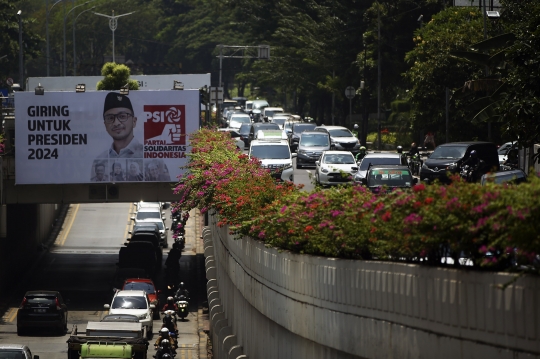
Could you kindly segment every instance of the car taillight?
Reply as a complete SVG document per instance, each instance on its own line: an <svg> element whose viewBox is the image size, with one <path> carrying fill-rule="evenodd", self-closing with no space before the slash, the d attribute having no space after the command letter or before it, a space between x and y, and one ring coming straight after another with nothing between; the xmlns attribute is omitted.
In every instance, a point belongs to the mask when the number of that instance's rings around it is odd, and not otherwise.
<svg viewBox="0 0 540 359"><path fill-rule="evenodd" d="M28 302L26 297L24 297L24 298L20 305L19 309L23 309L24 307L27 303Z"/></svg>
<svg viewBox="0 0 540 359"><path fill-rule="evenodd" d="M56 309L59 310L61 310L61 308L58 298L55 298Z"/></svg>

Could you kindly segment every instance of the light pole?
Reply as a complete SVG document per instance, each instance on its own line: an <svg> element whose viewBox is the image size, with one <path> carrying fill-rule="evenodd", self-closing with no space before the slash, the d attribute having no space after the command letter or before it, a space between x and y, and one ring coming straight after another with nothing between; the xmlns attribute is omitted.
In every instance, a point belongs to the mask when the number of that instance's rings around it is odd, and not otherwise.
<svg viewBox="0 0 540 359"><path fill-rule="evenodd" d="M93 7L83 11L77 15L73 22L73 76L76 76L76 67L77 63L76 56L76 39L75 32L76 22L79 16L88 11L95 9L95 6L93 6Z"/></svg>
<svg viewBox="0 0 540 359"><path fill-rule="evenodd" d="M94 12L95 15L97 15L105 17L109 19L109 26L112 32L112 60L114 64L115 62L115 40L114 33L117 28L117 22L119 17L125 16L135 13L133 12L127 13L119 15L114 16L114 10L112 10L112 16L107 15Z"/></svg>
<svg viewBox="0 0 540 359"><path fill-rule="evenodd" d="M378 150L381 150L381 118L380 114L381 98L381 37L380 30L381 32L380 13L380 6L377 2L378 18L378 90L377 107L378 129Z"/></svg>
<svg viewBox="0 0 540 359"><path fill-rule="evenodd" d="M23 79L23 60L22 39L22 11L20 10L16 13L19 17L19 80L20 88L22 89L24 88Z"/></svg>
<svg viewBox="0 0 540 359"><path fill-rule="evenodd" d="M48 5L48 0L47 0L46 5L46 11L47 9L46 16L46 48L46 54L47 60L46 58L47 64L47 77L49 77L49 16L50 12L54 6L64 0L59 0L54 3L53 4L49 10Z"/></svg>
<svg viewBox="0 0 540 359"><path fill-rule="evenodd" d="M65 3L64 6L64 16L63 41L63 76L66 76L67 69L66 52L66 19L72 11L81 6L88 4L91 0L90 1L86 1L85 3L72 7L72 8L66 15L65 10Z"/></svg>

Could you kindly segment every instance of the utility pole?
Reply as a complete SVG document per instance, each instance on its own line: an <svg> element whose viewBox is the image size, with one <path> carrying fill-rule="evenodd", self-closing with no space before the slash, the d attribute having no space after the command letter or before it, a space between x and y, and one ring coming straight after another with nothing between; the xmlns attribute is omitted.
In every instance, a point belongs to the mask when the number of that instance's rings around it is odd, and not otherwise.
<svg viewBox="0 0 540 359"><path fill-rule="evenodd" d="M378 129L378 149L381 150L381 115L380 111L381 103L381 36L380 32L381 28L380 21L380 10L379 3L377 3L378 9L377 7L378 13L378 90L377 107Z"/></svg>
<svg viewBox="0 0 540 359"><path fill-rule="evenodd" d="M95 15L97 15L105 17L109 19L109 26L112 32L112 62L116 63L115 62L115 39L114 34L118 24L118 18L121 17L129 15L134 13L136 12L132 12L114 16L114 10L112 10L112 16L94 12Z"/></svg>
<svg viewBox="0 0 540 359"><path fill-rule="evenodd" d="M23 57L22 36L22 11L20 10L16 13L19 17L19 76L20 88L22 89L24 88L23 73Z"/></svg>

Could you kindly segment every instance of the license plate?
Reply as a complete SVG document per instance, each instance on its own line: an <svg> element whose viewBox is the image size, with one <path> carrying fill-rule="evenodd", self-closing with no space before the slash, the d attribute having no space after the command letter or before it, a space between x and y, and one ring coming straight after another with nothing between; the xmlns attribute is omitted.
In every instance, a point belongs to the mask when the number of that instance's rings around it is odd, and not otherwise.
<svg viewBox="0 0 540 359"><path fill-rule="evenodd" d="M46 311L46 309L34 309L34 312L39 313L45 313Z"/></svg>

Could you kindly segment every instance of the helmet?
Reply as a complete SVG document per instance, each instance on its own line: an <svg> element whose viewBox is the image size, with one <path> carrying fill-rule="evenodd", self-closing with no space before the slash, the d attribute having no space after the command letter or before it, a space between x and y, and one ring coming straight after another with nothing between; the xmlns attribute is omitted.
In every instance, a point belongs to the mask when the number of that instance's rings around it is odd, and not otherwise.
<svg viewBox="0 0 540 359"><path fill-rule="evenodd" d="M170 343L168 339L164 339L162 340L161 341L161 345L164 347L168 347Z"/></svg>
<svg viewBox="0 0 540 359"><path fill-rule="evenodd" d="M167 299L168 302L173 302L174 300L175 299L171 296L167 297Z"/></svg>
<svg viewBox="0 0 540 359"><path fill-rule="evenodd" d="M358 124L354 124L353 128L356 129L360 128L359 127L359 125Z"/></svg>
<svg viewBox="0 0 540 359"><path fill-rule="evenodd" d="M359 149L360 152L365 152L366 150L367 149L363 146L362 145Z"/></svg>
<svg viewBox="0 0 540 359"><path fill-rule="evenodd" d="M169 329L164 327L164 329L163 327L160 331L160 334L165 335L166 333L167 337L169 333Z"/></svg>
<svg viewBox="0 0 540 359"><path fill-rule="evenodd" d="M182 281L179 285L179 289L182 290L184 289L184 284Z"/></svg>
<svg viewBox="0 0 540 359"><path fill-rule="evenodd" d="M397 151L398 153L402 153L402 146L397 146Z"/></svg>
<svg viewBox="0 0 540 359"><path fill-rule="evenodd" d="M164 353L161 358L164 359L171 359L171 355L167 353Z"/></svg>
<svg viewBox="0 0 540 359"><path fill-rule="evenodd" d="M476 150L472 150L470 154L470 157L473 158L477 158L478 156Z"/></svg>

